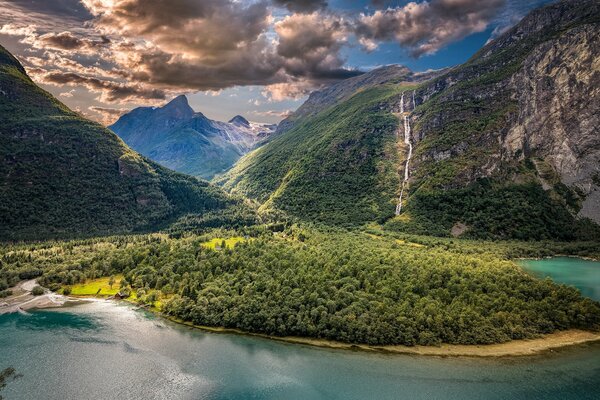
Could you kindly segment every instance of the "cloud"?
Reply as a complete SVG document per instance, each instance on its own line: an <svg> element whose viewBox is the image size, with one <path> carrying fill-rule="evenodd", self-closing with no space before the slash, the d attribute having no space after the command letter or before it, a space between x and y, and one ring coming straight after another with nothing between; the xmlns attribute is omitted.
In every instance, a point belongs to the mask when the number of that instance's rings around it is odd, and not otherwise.
<svg viewBox="0 0 600 400"><path fill-rule="evenodd" d="M257 2L247 5L229 0L208 0L204 1L174 0L167 3L159 0L119 0L112 2L100 0L82 0L94 16L93 27L104 35L125 38L122 42L112 44L113 58L123 70L130 71L126 78L165 88L176 88L192 90L218 90L239 85L269 84L286 78L280 75L281 61L266 33L272 22L267 2Z"/></svg>
<svg viewBox="0 0 600 400"><path fill-rule="evenodd" d="M98 40L84 38L80 38L68 31L65 31L60 33L52 33L52 32L44 34L36 38L35 43L35 47L42 49L46 49L50 48L58 50L89 50L93 51L100 47L105 47L109 45L111 41L108 37L103 36Z"/></svg>
<svg viewBox="0 0 600 400"><path fill-rule="evenodd" d="M166 92L159 89L145 87L135 84L129 84L99 79L95 77L89 77L76 74L71 72L30 70L29 72L39 81L46 84L58 86L82 86L91 91L101 93L100 101L107 102L114 102L118 101L122 102L133 101L164 100L166 97Z"/></svg>
<svg viewBox="0 0 600 400"><path fill-rule="evenodd" d="M115 108L96 106L90 106L88 109L93 113L94 113L93 117L103 124L105 125L109 125L116 121L119 117L130 110L123 108Z"/></svg>
<svg viewBox="0 0 600 400"><path fill-rule="evenodd" d="M358 71L343 68L345 61L340 55L341 48L348 42L348 34L347 25L343 18L335 15L326 15L318 13L310 14L294 14L275 24L274 28L279 38L277 53L284 59L283 66L286 72L293 77L301 77L316 80L333 80L342 79L360 74Z"/></svg>
<svg viewBox="0 0 600 400"><path fill-rule="evenodd" d="M273 0L273 2L276 6L283 7L287 8L290 12L295 13L311 13L318 10L327 8L328 3L327 0Z"/></svg>
<svg viewBox="0 0 600 400"><path fill-rule="evenodd" d="M233 52L242 52L252 48L252 44L259 40L270 24L270 14L266 2L253 3L246 5L230 0L172 0L168 2L161 0L118 0L109 2L102 0L82 0L95 17L94 26L104 33L121 35L131 38L147 40L163 52L211 65L219 65L227 61Z"/></svg>
<svg viewBox="0 0 600 400"><path fill-rule="evenodd" d="M0 26L0 34L15 36L31 36L35 34L36 30L34 26L28 25L30 26L21 25L10 23Z"/></svg>
<svg viewBox="0 0 600 400"><path fill-rule="evenodd" d="M72 98L75 91L75 89L71 89L70 91L60 93L59 96L66 98Z"/></svg>
<svg viewBox="0 0 600 400"><path fill-rule="evenodd" d="M259 116L270 117L275 117L283 119L288 117L289 116L293 113L293 110L287 110L279 111L273 110L269 110L267 111L255 111L251 112L251 114Z"/></svg>
<svg viewBox="0 0 600 400"><path fill-rule="evenodd" d="M185 90L214 91L236 86L286 84L290 86L302 81L302 91L308 82L313 88L323 83L356 75L357 71L343 68L344 61L338 54L348 38L343 19L333 15L305 14L293 14L274 24L269 2L261 1L244 4L231 0L174 0L168 3L157 0L118 0L110 2L103 0L82 0L94 18L92 26L104 36L122 37L125 41L112 43L113 59L126 74L125 79L169 90ZM306 11L326 4L322 1L294 2L294 7ZM291 2L280 2L279 5L292 7Z"/></svg>
<svg viewBox="0 0 600 400"><path fill-rule="evenodd" d="M397 2L374 0L367 14L349 11L336 11L327 0L134 0L57 0L53 1L1 0L0 33L20 37L26 66L32 74L51 85L83 86L97 95L102 102L138 101L153 102L177 92L210 91L216 93L226 88L256 85L263 86L263 94L273 101L299 98L327 83L357 75L362 72L347 67L346 50L356 45L368 52L375 51L382 41L396 41L417 56L433 53L442 47L471 33L485 29L492 20L498 25L499 10L506 0L435 0L411 2L401 7L382 9Z"/></svg>
<svg viewBox="0 0 600 400"><path fill-rule="evenodd" d="M370 15L361 15L358 19L355 26L355 33L361 42L368 50L372 50L378 41L396 41L410 50L413 56L417 57L427 54L432 54L450 43L461 39L470 34L485 30L489 24L505 5L505 0L432 0L419 3L411 2L402 7L379 10Z"/></svg>
<svg viewBox="0 0 600 400"><path fill-rule="evenodd" d="M271 102L283 101L288 99L297 100L305 96L315 89L315 85L313 82L305 80L300 80L291 82L278 83L265 86L261 93L265 97Z"/></svg>

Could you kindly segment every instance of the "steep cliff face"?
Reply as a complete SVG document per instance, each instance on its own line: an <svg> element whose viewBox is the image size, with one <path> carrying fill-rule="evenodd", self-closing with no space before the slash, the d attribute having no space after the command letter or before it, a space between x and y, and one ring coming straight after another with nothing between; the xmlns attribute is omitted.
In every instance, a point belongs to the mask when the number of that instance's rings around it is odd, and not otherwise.
<svg viewBox="0 0 600 400"><path fill-rule="evenodd" d="M511 78L510 86L518 103L518 113L503 143L507 158L514 157L520 158L533 157L541 159L550 167L552 171L537 170L546 185L548 178L556 182L557 178L565 185L574 189L582 200L579 215L600 221L600 24L592 23L573 28L557 38L543 43L536 47L524 61L522 69ZM547 176L553 172L556 176Z"/></svg>
<svg viewBox="0 0 600 400"><path fill-rule="evenodd" d="M497 227L499 236L505 235L515 221L511 216L520 213L522 219L536 220L539 226L548 225L547 220L559 220L568 224L569 214L600 221L599 164L598 107L600 42L600 5L596 0L560 1L534 11L513 28L483 48L469 61L422 85L416 90L417 108L410 116L414 127L415 159L411 166L411 190L407 216L423 222L421 232L436 224L443 231L448 231L451 226L468 221L467 228L489 231L489 226L472 227L495 212L500 217L488 225ZM504 200L484 205L469 197L481 195ZM551 237L562 234L558 229L537 231L535 237ZM509 206L511 202L524 202L522 209ZM543 204L539 209L533 202ZM443 222L434 224L432 218Z"/></svg>

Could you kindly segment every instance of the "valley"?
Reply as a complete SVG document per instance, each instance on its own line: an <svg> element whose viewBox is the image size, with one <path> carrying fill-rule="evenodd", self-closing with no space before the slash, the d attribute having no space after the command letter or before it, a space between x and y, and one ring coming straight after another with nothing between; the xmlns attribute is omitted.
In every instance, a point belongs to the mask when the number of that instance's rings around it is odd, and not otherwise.
<svg viewBox="0 0 600 400"><path fill-rule="evenodd" d="M434 0L401 6L372 3L357 14L335 15L331 3L252 2L191 2L169 9L148 3L138 17L135 2L77 2L77 8L51 6L51 12L87 14L81 29L100 29L87 39L0 23L0 40L10 37L0 52L0 399L113 397L214 399L493 398L579 399L600 397L597 360L600 355L600 158L600 3L594 0L560 0L528 9L510 23L470 21L482 12L480 5L464 14L450 11L472 3ZM379 42L394 40L411 49L411 66L427 65L428 60L454 60L445 40L458 40L464 48L478 47L451 67L415 69L379 61L362 70L349 66L361 58L343 53L349 49L378 57L391 52ZM408 37L414 11L457 17L456 26L473 22L470 33L430 42ZM122 39L104 24L127 25ZM111 116L101 123L90 120L93 111ZM217 25L224 27L218 35L198 35ZM230 60L246 74L238 81ZM206 105L206 116L189 105ZM167 37L177 29L188 30L175 38ZM455 28L442 24L434 33ZM103 70L105 81L93 76Z"/></svg>

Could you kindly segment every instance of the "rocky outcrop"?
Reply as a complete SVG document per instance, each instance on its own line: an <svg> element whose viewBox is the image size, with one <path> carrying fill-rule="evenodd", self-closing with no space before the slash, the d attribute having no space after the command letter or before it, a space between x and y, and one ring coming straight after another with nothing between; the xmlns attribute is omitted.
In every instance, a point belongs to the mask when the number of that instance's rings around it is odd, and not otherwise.
<svg viewBox="0 0 600 400"><path fill-rule="evenodd" d="M535 157L544 159L559 176L562 183L577 190L583 198L580 214L600 223L600 189L598 182L600 171L600 23L581 25L566 32L558 38L543 43L536 47L524 61L522 69L513 76L510 83L518 104L518 114L503 143L507 157Z"/></svg>
<svg viewBox="0 0 600 400"><path fill-rule="evenodd" d="M517 165L530 160L541 161L553 171L536 172L538 181L547 191L554 188L541 176L552 172L556 177L553 184L563 184L579 204L570 211L600 222L600 133L598 129L600 114L600 3L592 0L566 0L535 10L509 31L487 45L466 63L421 86L417 91L417 104L421 105L413 115L415 126L413 137L416 143L414 187L437 185L442 188L463 187L481 178L494 177L519 183L524 179ZM433 176L441 169L442 162L446 167L442 178Z"/></svg>

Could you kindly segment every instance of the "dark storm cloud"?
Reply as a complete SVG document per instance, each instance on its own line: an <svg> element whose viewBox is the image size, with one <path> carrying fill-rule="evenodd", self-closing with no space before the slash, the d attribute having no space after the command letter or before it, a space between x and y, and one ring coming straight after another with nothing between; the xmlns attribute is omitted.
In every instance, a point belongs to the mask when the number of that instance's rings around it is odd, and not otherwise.
<svg viewBox="0 0 600 400"><path fill-rule="evenodd" d="M92 16L80 0L5 0L5 2L12 7L21 9L26 12L31 12L46 15L50 17L54 17L75 19L83 21L91 19Z"/></svg>
<svg viewBox="0 0 600 400"><path fill-rule="evenodd" d="M343 19L337 16L312 13L314 14L294 14L277 23L275 29L279 39L277 54L283 58L283 66L287 73L295 77L307 77L319 80L331 80L342 79L356 75L360 72L343 68L345 61L340 55L341 50L348 40L348 33L346 24Z"/></svg>

